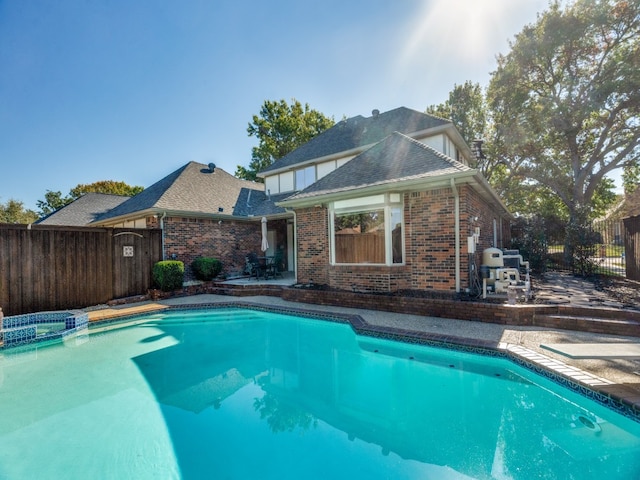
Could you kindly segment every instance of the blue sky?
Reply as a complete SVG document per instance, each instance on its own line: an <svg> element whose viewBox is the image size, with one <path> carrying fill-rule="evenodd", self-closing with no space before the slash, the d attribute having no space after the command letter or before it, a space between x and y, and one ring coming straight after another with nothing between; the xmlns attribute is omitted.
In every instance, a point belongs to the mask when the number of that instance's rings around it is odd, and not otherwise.
<svg viewBox="0 0 640 480"><path fill-rule="evenodd" d="M423 111L429 105L444 102L454 85L470 80L486 86L498 53L508 53L508 41L547 6L547 0L323 0L315 3L296 0L0 0L0 204L14 198L33 210L49 189L67 194L74 186L109 179L147 187L189 161L212 162L233 174L237 165L248 165L256 139L247 136L246 127L265 100L296 99L337 120L357 115L369 116L374 107L383 112L401 106Z"/></svg>

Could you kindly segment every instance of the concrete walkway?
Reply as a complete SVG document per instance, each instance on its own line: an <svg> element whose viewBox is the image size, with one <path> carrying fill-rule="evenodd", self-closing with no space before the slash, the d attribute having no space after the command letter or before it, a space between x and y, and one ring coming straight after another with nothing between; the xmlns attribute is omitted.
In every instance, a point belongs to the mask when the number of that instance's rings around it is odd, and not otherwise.
<svg viewBox="0 0 640 480"><path fill-rule="evenodd" d="M612 300L604 293L596 290L593 283L585 279L564 273L552 272L547 272L545 276L544 282L534 284L536 303L561 305L564 304L570 304L573 306L595 308L593 307L622 308L622 304Z"/></svg>

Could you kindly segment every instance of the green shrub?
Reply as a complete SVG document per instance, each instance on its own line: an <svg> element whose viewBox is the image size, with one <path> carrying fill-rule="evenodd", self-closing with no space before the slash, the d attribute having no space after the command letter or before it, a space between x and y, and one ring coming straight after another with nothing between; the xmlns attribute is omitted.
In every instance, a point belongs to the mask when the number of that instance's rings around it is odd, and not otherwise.
<svg viewBox="0 0 640 480"><path fill-rule="evenodd" d="M153 272L153 280L157 287L164 291L169 291L182 288L184 277L184 265L182 261L172 260L161 261L154 264L152 274Z"/></svg>
<svg viewBox="0 0 640 480"><path fill-rule="evenodd" d="M207 281L211 280L220 274L222 270L222 265L221 261L215 258L207 257L199 257L192 262L191 267L195 275L198 280Z"/></svg>

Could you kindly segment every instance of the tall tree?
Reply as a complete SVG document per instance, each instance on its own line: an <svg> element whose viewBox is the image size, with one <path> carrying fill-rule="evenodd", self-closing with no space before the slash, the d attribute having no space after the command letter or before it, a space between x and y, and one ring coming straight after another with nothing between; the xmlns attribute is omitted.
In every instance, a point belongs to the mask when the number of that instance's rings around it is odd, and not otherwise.
<svg viewBox="0 0 640 480"><path fill-rule="evenodd" d="M625 167L622 176L624 191L627 195L631 193L640 185L640 159L635 164L631 164Z"/></svg>
<svg viewBox="0 0 640 480"><path fill-rule="evenodd" d="M434 115L451 120L469 146L472 146L475 140L484 138L487 126L487 108L485 102L485 97L479 84L467 81L462 85L455 85L448 98L444 103L437 105L432 105L427 108L426 113Z"/></svg>
<svg viewBox="0 0 640 480"><path fill-rule="evenodd" d="M497 130L496 141L506 163L511 171L554 192L566 206L572 224L582 223L591 212L593 198L602 186L607 174L616 169L637 163L640 151L640 2L620 0L575 0L562 9L558 0L531 25L526 26L515 38L507 55L498 57L498 66L491 79L488 96Z"/></svg>
<svg viewBox="0 0 640 480"><path fill-rule="evenodd" d="M37 207L39 208L39 212L41 216L45 216L70 203L74 200L68 196L66 197L62 197L62 193L59 191L55 191L47 190L44 197L44 200L37 200Z"/></svg>
<svg viewBox="0 0 640 480"><path fill-rule="evenodd" d="M496 191L511 211L522 214L545 212L556 212L559 203L547 189L527 181L516 172L509 169L507 164L502 160L504 156L495 140L495 129L485 95L479 84L467 81L462 85L455 85L444 103L427 107L427 113L451 120L475 154L475 163L470 166L479 170Z"/></svg>
<svg viewBox="0 0 640 480"><path fill-rule="evenodd" d="M89 184L80 184L70 190L70 197L76 199L87 193L100 193L127 196L134 196L143 191L145 187L139 186L131 186L121 181L103 180L105 181L99 181Z"/></svg>
<svg viewBox="0 0 640 480"><path fill-rule="evenodd" d="M335 121L316 110L311 109L308 104L303 105L293 98L290 106L285 100L275 101L265 101L260 110L259 115L254 115L252 120L247 129L248 135L257 137L259 142L258 146L252 148L252 158L248 168L239 165L236 170L235 177L255 181L260 181L257 177L257 173L271 165L274 161L279 159L324 131L334 125Z"/></svg>
<svg viewBox="0 0 640 480"><path fill-rule="evenodd" d="M493 152L494 146L491 140L493 133L493 126L485 95L479 84L467 81L462 85L455 85L444 103L427 107L426 113L434 115L451 120L458 130L465 141L472 149L475 155L473 167L479 170L483 175L494 187L500 193L508 193L502 191L501 184L510 185L506 170L500 156Z"/></svg>
<svg viewBox="0 0 640 480"><path fill-rule="evenodd" d="M37 213L29 209L25 209L23 203L14 199L10 199L4 204L0 204L0 223L8 223L29 224L35 222L38 218Z"/></svg>
<svg viewBox="0 0 640 480"><path fill-rule="evenodd" d="M145 187L139 186L130 186L124 182L118 181L104 180L106 181L99 181L89 184L78 184L76 187L72 188L67 196L63 197L61 191L53 191L47 190L44 200L38 200L37 205L40 210L41 216L45 216L66 205L72 202L86 193L99 193L128 196L133 196L143 191Z"/></svg>

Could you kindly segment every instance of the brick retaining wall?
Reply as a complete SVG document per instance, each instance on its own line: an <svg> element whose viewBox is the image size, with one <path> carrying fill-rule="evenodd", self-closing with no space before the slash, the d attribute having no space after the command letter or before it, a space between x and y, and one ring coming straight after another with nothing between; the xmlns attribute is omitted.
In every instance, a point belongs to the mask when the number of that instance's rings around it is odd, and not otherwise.
<svg viewBox="0 0 640 480"><path fill-rule="evenodd" d="M163 292L159 290L150 290L148 296L114 300L109 304L121 304L146 300L158 300L172 297L202 294L214 294L244 297L251 296L274 296L292 302L360 309L386 311L395 313L419 315L498 324L509 326L530 326L614 335L640 337L640 311L596 308L576 307L565 305L544 305L522 304L513 305L442 298L424 298L409 296L400 296L331 290L323 290L262 284L250 285L228 285L212 281L170 292Z"/></svg>
<svg viewBox="0 0 640 480"><path fill-rule="evenodd" d="M629 311L625 310L580 308L563 305L511 305L448 299L419 298L336 291L327 291L298 288L285 288L281 296L284 300L321 305L340 306L350 308L376 310L424 316L429 316L516 326L533 326L608 334L640 337L640 312Z"/></svg>

